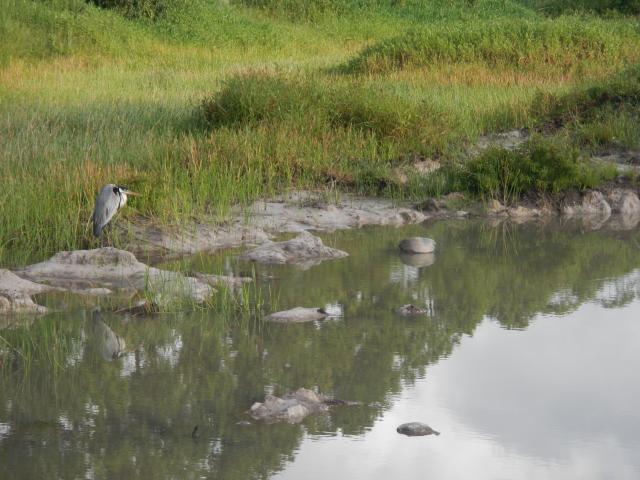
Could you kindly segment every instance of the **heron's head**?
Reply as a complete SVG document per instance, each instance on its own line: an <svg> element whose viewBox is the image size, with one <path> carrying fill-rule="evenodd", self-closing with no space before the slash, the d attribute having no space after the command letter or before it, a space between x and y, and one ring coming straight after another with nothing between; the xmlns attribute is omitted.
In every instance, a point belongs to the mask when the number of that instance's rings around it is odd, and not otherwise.
<svg viewBox="0 0 640 480"><path fill-rule="evenodd" d="M130 195L134 196L138 196L139 194L128 189L126 186L116 185L113 189L114 193L120 197L120 207L124 206L126 204L127 198Z"/></svg>

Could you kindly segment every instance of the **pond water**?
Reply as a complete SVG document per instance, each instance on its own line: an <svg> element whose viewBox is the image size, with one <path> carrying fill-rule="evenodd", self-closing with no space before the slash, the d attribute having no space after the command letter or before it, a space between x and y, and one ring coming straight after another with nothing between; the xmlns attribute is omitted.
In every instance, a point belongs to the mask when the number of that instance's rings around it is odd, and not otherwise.
<svg viewBox="0 0 640 480"><path fill-rule="evenodd" d="M640 479L640 235L639 231L586 231L578 225L498 225L469 221L444 221L399 229L372 228L321 235L326 243L349 252L351 256L305 269L254 265L236 261L232 253L196 257L173 266L217 273L255 275L256 284L237 296L237 307L137 317L95 312L83 305L0 329L0 479L56 478L383 479L395 478L498 479ZM306 418L301 424L236 424L249 418L244 412L267 393L283 394L304 386L360 405L332 407L330 413ZM335 316L313 324L275 325L259 320L262 314L297 306L326 306ZM416 235L433 237L438 244L436 257L413 260L399 256L396 245L401 238ZM421 420L441 432L441 436L405 437L395 432L398 424ZM426 307L426 316L400 318L394 310L407 302Z"/></svg>

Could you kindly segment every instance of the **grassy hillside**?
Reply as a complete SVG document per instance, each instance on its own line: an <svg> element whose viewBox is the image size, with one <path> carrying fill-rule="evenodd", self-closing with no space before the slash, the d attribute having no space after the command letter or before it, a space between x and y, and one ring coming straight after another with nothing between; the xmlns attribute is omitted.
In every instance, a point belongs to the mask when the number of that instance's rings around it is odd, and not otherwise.
<svg viewBox="0 0 640 480"><path fill-rule="evenodd" d="M230 205L292 187L345 189L366 193L418 199L459 188L480 194L497 194L480 166L465 164L463 152L479 135L514 128L554 125L555 138L539 140L506 162L499 151L482 160L490 166L522 163L531 178L516 190L588 187L608 176L581 164L579 151L638 146L638 70L633 68L640 55L640 28L632 2L612 1L609 8L592 8L591 3L574 1L571 9L550 8L553 2L497 0L350 0L239 0L228 2L209 0L0 0L0 179L0 265L21 263L28 257L43 257L56 250L91 245L87 223L98 187L111 181L125 184L144 193L122 212L124 216L146 215L161 223L176 223L207 214L223 219ZM411 179L407 185L396 184L393 171L417 156L437 157L447 168L431 180ZM536 177L541 170L536 161L573 164L550 171L569 173L580 182L556 182ZM621 88L628 94L622 104L587 101L591 86L602 89Z"/></svg>

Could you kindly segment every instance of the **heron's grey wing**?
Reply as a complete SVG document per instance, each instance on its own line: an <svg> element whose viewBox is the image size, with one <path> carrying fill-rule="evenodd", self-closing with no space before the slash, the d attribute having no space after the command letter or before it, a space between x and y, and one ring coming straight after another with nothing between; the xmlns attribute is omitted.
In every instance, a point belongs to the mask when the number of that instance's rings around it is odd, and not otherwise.
<svg viewBox="0 0 640 480"><path fill-rule="evenodd" d="M100 236L104 227L108 224L119 208L120 202L118 195L113 192L113 185L107 185L102 189L97 198L95 207L92 215L93 227L93 232L95 236Z"/></svg>

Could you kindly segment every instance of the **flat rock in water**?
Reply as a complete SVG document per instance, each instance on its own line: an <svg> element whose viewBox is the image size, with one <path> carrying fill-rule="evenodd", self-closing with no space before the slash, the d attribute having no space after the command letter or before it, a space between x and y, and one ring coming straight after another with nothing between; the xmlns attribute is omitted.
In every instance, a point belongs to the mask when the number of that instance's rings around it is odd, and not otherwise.
<svg viewBox="0 0 640 480"><path fill-rule="evenodd" d="M301 388L296 391L286 395L281 398L273 395L266 395L264 402L257 402L252 405L249 411L250 416L256 420L260 420L269 422L286 421L290 423L297 423L301 421L310 414L324 412L328 411L330 405L352 405L356 403L352 402L347 402L335 400L305 388Z"/></svg>
<svg viewBox="0 0 640 480"><path fill-rule="evenodd" d="M434 252L436 244L434 240L424 237L412 237L402 240L399 244L399 248L404 252L408 253L423 254L430 253Z"/></svg>
<svg viewBox="0 0 640 480"><path fill-rule="evenodd" d="M180 298L186 298L199 303L204 302L215 290L206 283L178 272L167 271L148 266L138 261L132 253L111 247L90 250L64 251L56 254L49 260L26 267L16 272L21 277L37 282L74 291L85 289L106 289L119 288L134 289L152 294L156 303L161 304Z"/></svg>
<svg viewBox="0 0 640 480"><path fill-rule="evenodd" d="M21 278L11 271L4 269L0 269L0 314L23 313L46 313L46 307L37 304L32 300L31 295L58 290L52 286L43 285L27 280Z"/></svg>
<svg viewBox="0 0 640 480"><path fill-rule="evenodd" d="M244 253L239 257L242 259L268 264L285 264L290 263L302 266L313 266L325 260L341 258L348 256L347 253L324 245L321 239L307 232L303 232L296 237L290 240L281 242L267 242L254 249Z"/></svg>
<svg viewBox="0 0 640 480"><path fill-rule="evenodd" d="M412 304L408 304L400 307L397 311L400 315L406 316L423 315L427 313L425 309L419 308Z"/></svg>
<svg viewBox="0 0 640 480"><path fill-rule="evenodd" d="M424 436L433 434L436 435L440 435L440 433L434 430L429 426L423 423L417 422L409 422L401 425L397 427L397 432L409 436Z"/></svg>
<svg viewBox="0 0 640 480"><path fill-rule="evenodd" d="M297 307L286 311L276 312L266 317L268 321L280 323L300 323L318 320L325 318L327 315L321 308L313 308Z"/></svg>

